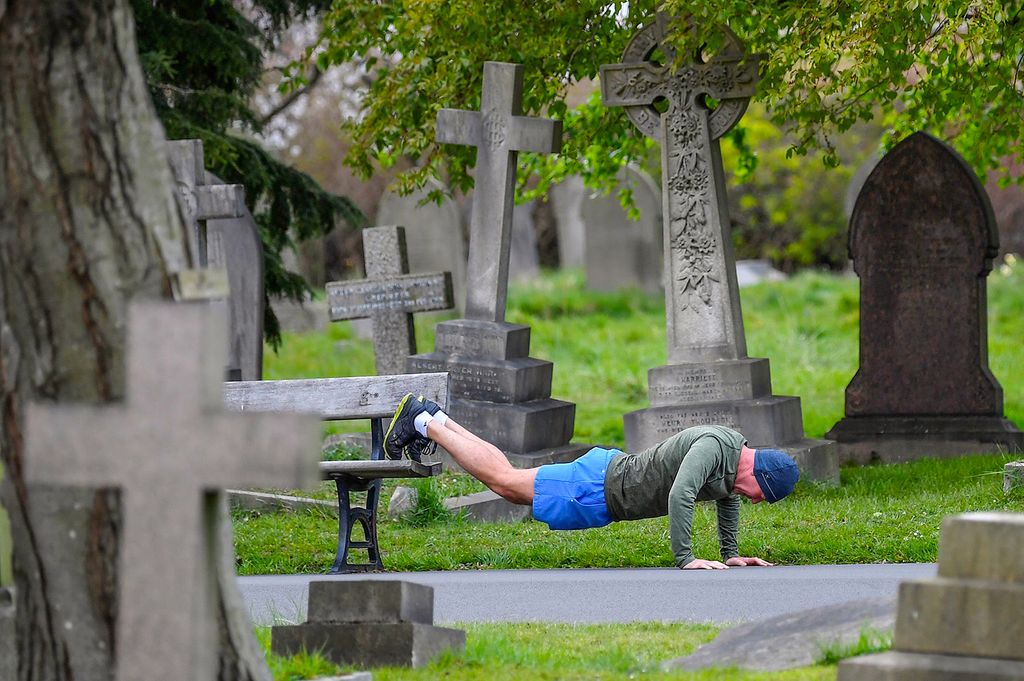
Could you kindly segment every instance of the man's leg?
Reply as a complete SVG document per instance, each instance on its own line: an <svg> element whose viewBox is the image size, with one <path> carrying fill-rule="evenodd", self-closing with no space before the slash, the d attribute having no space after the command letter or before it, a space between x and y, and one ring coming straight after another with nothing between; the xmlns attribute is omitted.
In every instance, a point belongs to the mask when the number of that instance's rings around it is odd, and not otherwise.
<svg viewBox="0 0 1024 681"><path fill-rule="evenodd" d="M427 424L427 436L447 451L466 472L482 482L493 491L512 503L527 505L532 503L534 495L534 482L538 469L516 469L509 462L507 458L498 448L475 435L458 424L449 416L444 426L434 420Z"/></svg>

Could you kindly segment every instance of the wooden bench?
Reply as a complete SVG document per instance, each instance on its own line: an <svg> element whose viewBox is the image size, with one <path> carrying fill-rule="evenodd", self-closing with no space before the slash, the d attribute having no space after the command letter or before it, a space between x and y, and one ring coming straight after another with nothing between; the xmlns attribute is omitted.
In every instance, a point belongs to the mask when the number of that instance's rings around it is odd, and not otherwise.
<svg viewBox="0 0 1024 681"><path fill-rule="evenodd" d="M441 463L424 464L408 460L391 460L384 458L383 443L385 422L389 420L402 396L408 392L427 397L446 409L448 402L448 373L432 373L369 377L230 382L224 384L225 406L234 411L267 411L313 413L326 421L370 419L372 440L370 460L320 462L321 477L335 482L339 506L338 548L330 574L383 570L377 535L377 512L382 478L424 478L440 474ZM349 562L349 549L367 549L368 561L362 564ZM352 505L351 492L367 491L366 505L361 507ZM358 523L364 531L365 541L352 541L352 531Z"/></svg>

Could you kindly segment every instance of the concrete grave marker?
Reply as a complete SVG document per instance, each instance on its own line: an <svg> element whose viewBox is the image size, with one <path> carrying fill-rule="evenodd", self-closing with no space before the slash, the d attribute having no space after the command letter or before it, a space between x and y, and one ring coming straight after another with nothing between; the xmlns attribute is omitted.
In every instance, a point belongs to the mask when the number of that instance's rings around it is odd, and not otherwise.
<svg viewBox="0 0 1024 681"><path fill-rule="evenodd" d="M450 309L453 304L452 282L450 272L410 275L409 270L404 228L396 226L363 229L363 242L367 279L354 281L330 282L326 287L331 321L371 318L373 322L373 339L377 375L391 375L405 373L406 358L416 353L416 343L412 312Z"/></svg>
<svg viewBox="0 0 1024 681"><path fill-rule="evenodd" d="M892 651L845 660L839 665L837 681L945 679L973 679L988 681L1024 679L1024 566L1024 514L998 513L969 513L944 518L938 560L938 577L929 580L902 582L900 589Z"/></svg>
<svg viewBox="0 0 1024 681"><path fill-rule="evenodd" d="M384 194L380 201L376 223L382 225L401 225L405 227L408 247L409 272L414 274L444 271L451 272L456 303L461 307L465 299L466 247L464 242L461 211L455 201L447 196L440 205L426 198L433 191L446 192L446 188L436 180L429 178L423 188L405 196L389 191Z"/></svg>
<svg viewBox="0 0 1024 681"><path fill-rule="evenodd" d="M434 591L432 587L404 581L318 581L309 582L308 621L302 624L273 627L271 648L276 655L289 656L304 650L320 650L326 658L338 664L421 667L446 649L461 650L465 645L466 635L464 631L434 626Z"/></svg>
<svg viewBox="0 0 1024 681"><path fill-rule="evenodd" d="M587 288L596 291L614 291L626 288L636 288L653 293L662 288L663 253L662 200L660 188L644 173L634 167L623 167L617 175L617 186L610 194L588 193L583 196L580 211L585 228L585 259ZM632 221L619 201L618 194L623 189L630 189L640 218Z"/></svg>
<svg viewBox="0 0 1024 681"><path fill-rule="evenodd" d="M860 280L860 367L846 389L845 416L827 435L838 441L842 458L864 463L872 460L897 461L926 456L958 455L988 451L1020 450L1024 445L1024 435L1003 414L1003 389L988 367L986 315L986 280L998 250L998 233L986 192L971 169L953 149L925 133L917 133L900 142L877 165L866 181L855 206L850 232L850 253Z"/></svg>
<svg viewBox="0 0 1024 681"><path fill-rule="evenodd" d="M504 450L515 465L528 466L575 458L586 449L568 444L573 432L575 405L550 398L553 364L529 357L529 326L506 324L505 320L517 151L557 152L562 144L560 121L521 116L522 65L486 61L484 71L481 111L441 110L437 118L438 142L469 145L478 147L467 281L466 318L437 324L435 352L409 358L408 368L414 372L448 371L451 376L450 414L459 422Z"/></svg>
<svg viewBox="0 0 1024 681"><path fill-rule="evenodd" d="M722 52L705 61L687 62L672 70L677 54L668 40L668 19L660 14L634 36L624 51L623 63L601 66L602 101L609 106L623 106L638 130L661 143L668 353L668 365L649 371L649 391L652 407L624 415L626 441L631 452L644 449L687 427L711 423L734 427L748 438L752 446L773 446L787 451L796 459L805 478L839 481L833 442L804 439L799 398L772 396L768 359L747 358L719 144L718 139L738 122L757 86L759 56L746 57L738 38L724 26ZM659 49L664 55L665 66L650 61ZM664 99L667 110L660 114L654 105ZM704 104L707 97L718 101L713 111Z"/></svg>
<svg viewBox="0 0 1024 681"><path fill-rule="evenodd" d="M205 680L216 678L216 558L211 546L219 540L214 523L217 491L230 485L301 486L316 482L319 426L314 417L289 414L238 415L224 412L221 374L226 352L226 324L208 304L133 303L129 315L126 403L119 405L29 405L26 417L26 479L35 484L120 488L122 532L118 558L117 677L118 681L148 681L158 669L160 678Z"/></svg>
<svg viewBox="0 0 1024 681"><path fill-rule="evenodd" d="M582 201L589 190L586 189L581 176L572 176L551 188L549 195L557 225L559 263L562 268L583 268L585 263L585 227L581 214Z"/></svg>
<svg viewBox="0 0 1024 681"><path fill-rule="evenodd" d="M209 267L227 269L230 291L227 301L229 317L229 342L228 367L238 367L240 380L260 380L262 376L265 296L263 249L258 226L244 202L238 207L240 216L207 220L207 250ZM208 184L220 183L219 179L207 171Z"/></svg>

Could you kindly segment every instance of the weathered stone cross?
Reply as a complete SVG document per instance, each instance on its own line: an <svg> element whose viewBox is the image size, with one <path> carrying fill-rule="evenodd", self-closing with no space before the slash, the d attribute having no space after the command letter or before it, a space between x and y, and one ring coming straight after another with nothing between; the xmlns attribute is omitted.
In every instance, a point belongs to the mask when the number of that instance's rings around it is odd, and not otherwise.
<svg viewBox="0 0 1024 681"><path fill-rule="evenodd" d="M746 57L736 36L723 27L725 43L722 53L705 62L681 65L677 70L649 61L659 47L670 65L676 52L666 40L667 20L660 15L635 35L624 52L622 64L601 66L602 102L607 105L626 107L627 115L644 134L661 142L666 253L666 297L669 364L746 357L746 350L730 235L730 226L718 139L739 121L757 85L759 56ZM660 114L655 104L664 99L668 109ZM718 101L714 109L709 108L707 98Z"/></svg>
<svg viewBox="0 0 1024 681"><path fill-rule="evenodd" d="M467 298L465 317L470 320L504 321L507 294L508 270L517 152L557 153L561 147L561 121L522 116L522 65L485 61L480 112L443 109L437 115L437 140L442 143L470 145L478 147L476 167L475 189L471 218L469 258L466 278Z"/></svg>
<svg viewBox="0 0 1024 681"><path fill-rule="evenodd" d="M290 414L243 415L224 412L222 378L226 349L226 322L208 304L147 302L130 307L127 372L127 402L122 405L30 405L27 411L26 479L37 484L120 488L123 529L119 546L116 678L120 681L141 681L153 678L211 680L216 678L216 609L219 599L216 583L216 490L233 485L302 486L316 481L319 427L316 417Z"/></svg>
<svg viewBox="0 0 1024 681"><path fill-rule="evenodd" d="M452 280L449 272L410 275L404 228L397 225L363 229L363 243L367 280L330 282L326 286L328 297L330 320L336 321L371 317L372 322L377 375L403 374L406 370L406 357L417 353L412 312L449 309L453 306Z"/></svg>
<svg viewBox="0 0 1024 681"><path fill-rule="evenodd" d="M179 204L182 208L189 233L189 244L193 257L194 266L204 268L211 264L222 267L224 263L209 263L205 220L235 218L245 215L245 203L244 186L236 184L207 184L202 141L197 139L168 141L169 157L178 192Z"/></svg>

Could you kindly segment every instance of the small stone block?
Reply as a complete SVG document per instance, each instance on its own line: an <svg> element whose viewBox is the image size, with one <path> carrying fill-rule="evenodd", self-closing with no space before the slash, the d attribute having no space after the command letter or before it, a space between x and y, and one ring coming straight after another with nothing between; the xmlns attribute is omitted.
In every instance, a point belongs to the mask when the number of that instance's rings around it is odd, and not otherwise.
<svg viewBox="0 0 1024 681"><path fill-rule="evenodd" d="M1004 467L1004 492L1008 494L1013 490L1019 488L1024 488L1024 460L1007 463Z"/></svg>
<svg viewBox="0 0 1024 681"><path fill-rule="evenodd" d="M947 655L933 655L894 651L889 651L880 654L861 656L842 661L838 667L837 681L1019 681L1024 678L1024 663L1009 660Z"/></svg>
<svg viewBox="0 0 1024 681"><path fill-rule="evenodd" d="M529 352L530 326L479 320L460 319L440 323L436 326L435 337L435 348L436 352L455 356L504 360L528 357Z"/></svg>
<svg viewBox="0 0 1024 681"><path fill-rule="evenodd" d="M308 618L310 623L412 623L433 624L434 591L432 587L405 581L386 581L380 580L354 581L317 580L309 583Z"/></svg>
<svg viewBox="0 0 1024 681"><path fill-rule="evenodd" d="M1024 585L976 581L956 581L942 578L932 580L903 582L900 586L897 618L894 640L894 649L910 652L1005 658L1024 661Z"/></svg>
<svg viewBox="0 0 1024 681"><path fill-rule="evenodd" d="M272 629L271 650L277 656L291 656L304 651L318 651L327 659L337 664L345 665L350 664L369 667L390 666L422 667L439 654L449 649L462 650L465 646L466 635L464 631L424 624L403 622L387 624L350 623L342 624L309 623L299 625L277 626Z"/></svg>
<svg viewBox="0 0 1024 681"><path fill-rule="evenodd" d="M975 579L1024 585L1024 514L989 512L977 512L948 517L943 520L939 553L939 576L954 579ZM1024 649L1024 638L1020 645Z"/></svg>

